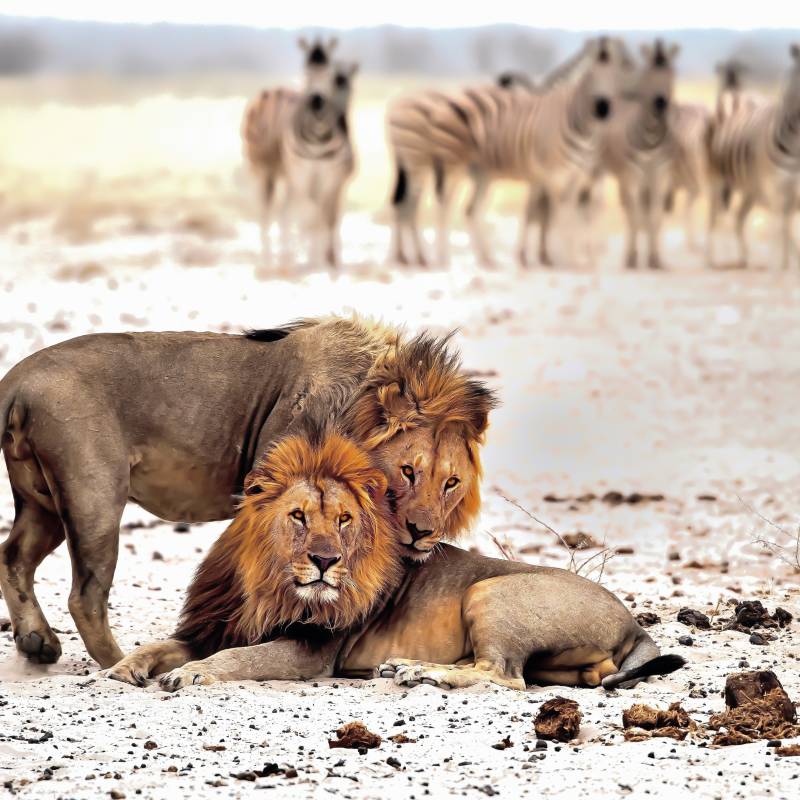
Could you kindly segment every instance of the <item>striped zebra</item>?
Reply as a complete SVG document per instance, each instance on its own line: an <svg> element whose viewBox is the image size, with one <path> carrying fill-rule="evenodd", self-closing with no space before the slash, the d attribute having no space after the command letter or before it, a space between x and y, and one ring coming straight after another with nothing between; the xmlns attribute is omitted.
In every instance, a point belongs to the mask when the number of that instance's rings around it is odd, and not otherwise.
<svg viewBox="0 0 800 800"><path fill-rule="evenodd" d="M708 135L709 181L710 185L709 216L707 240L707 262L710 267L714 267L714 236L719 213L726 194L739 192L741 199L736 216L736 232L739 248L740 267L747 266L749 256L745 232L747 219L753 207L758 203L781 216L781 263L783 270L788 268L792 251L800 262L800 249L792 229L793 216L800 201L800 45L794 43L790 48L792 66L780 98L774 100L748 95L747 102L740 102L721 117L715 118Z"/></svg>
<svg viewBox="0 0 800 800"><path fill-rule="evenodd" d="M730 59L727 61L718 63L715 68L718 79L718 85L716 105L716 116L721 118L735 111L742 97L743 91L743 77L747 71L746 65L734 59Z"/></svg>
<svg viewBox="0 0 800 800"><path fill-rule="evenodd" d="M388 135L396 166L392 255L398 262L426 264L418 222L418 209L426 179L433 174L438 208L438 239L439 261L448 263L450 209L458 181L467 176L473 185L466 212L474 250L479 261L490 266L492 260L482 227L482 213L491 181L500 178L522 180L538 186L543 196L560 196L575 182L576 176L590 169L594 158L594 145L599 125L610 117L629 63L621 41L602 36L588 41L579 53L549 76L537 92L512 91L496 86L471 87L455 93L431 91L395 102L388 111ZM410 255L406 252L405 239L410 239Z"/></svg>
<svg viewBox="0 0 800 800"><path fill-rule="evenodd" d="M652 45L643 45L641 50L644 61L634 94L635 99L604 133L600 142L601 165L616 181L626 224L625 264L629 268L636 268L638 261L638 241L640 233L646 233L648 249L648 265L654 269L662 268L659 247L660 229L664 211L673 188L674 176L686 154L674 129L674 118L671 109L674 81L674 60L680 50L677 45L667 46L659 39Z"/></svg>
<svg viewBox="0 0 800 800"><path fill-rule="evenodd" d="M245 157L262 185L261 238L264 263L271 264L272 256L269 238L279 186L283 188L284 196L280 226L283 242L284 258L290 259L288 244L291 211L300 203L312 206L314 212L312 242L316 247L319 231L324 236L324 258L331 267L339 262L339 229L343 191L355 168L355 160L348 125L348 119L353 77L357 70L357 64L332 61L331 54L337 40L307 42L301 38L300 46L305 53L305 85L302 91L282 87L265 90L246 107L242 128Z"/></svg>

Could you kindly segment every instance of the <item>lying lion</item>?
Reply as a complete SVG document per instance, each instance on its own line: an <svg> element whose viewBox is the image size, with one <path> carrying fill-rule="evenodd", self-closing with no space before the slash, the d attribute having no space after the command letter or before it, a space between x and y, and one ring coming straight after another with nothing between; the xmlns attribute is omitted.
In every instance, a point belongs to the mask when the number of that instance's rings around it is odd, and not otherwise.
<svg viewBox="0 0 800 800"><path fill-rule="evenodd" d="M197 521L229 518L246 474L270 446L309 416L323 412L338 416L344 429L371 452L389 483L388 496L409 557L424 557L441 538L455 536L466 529L479 508L479 447L494 398L481 382L465 377L447 339L422 335L406 341L398 330L354 320L329 318L241 336L204 333L144 333L83 336L40 351L14 367L0 383L0 437L15 500L16 517L10 535L0 547L0 589L8 605L17 649L33 661L55 662L61 654L60 643L44 617L33 590L35 568L67 538L74 572L68 606L88 652L102 666L114 665L122 656L109 627L107 604L117 558L120 516L128 499L164 519ZM460 482L451 492L441 488L454 474ZM433 435L445 427L453 433L440 441Z"/></svg>
<svg viewBox="0 0 800 800"><path fill-rule="evenodd" d="M148 676L163 673L160 684L170 692L187 685L227 680L309 679L333 676L390 676L405 686L425 682L442 687L464 687L483 680L522 690L528 682L611 687L632 685L648 675L669 673L685 663L679 656L661 656L658 647L615 596L597 584L567 571L491 559L443 544L426 562L405 563L388 502L381 495L382 473L371 466L369 455L352 441L331 433L313 437L291 437L275 447L249 478L239 514L206 556L189 588L180 623L172 639L140 647L107 673L109 677L143 686Z"/></svg>

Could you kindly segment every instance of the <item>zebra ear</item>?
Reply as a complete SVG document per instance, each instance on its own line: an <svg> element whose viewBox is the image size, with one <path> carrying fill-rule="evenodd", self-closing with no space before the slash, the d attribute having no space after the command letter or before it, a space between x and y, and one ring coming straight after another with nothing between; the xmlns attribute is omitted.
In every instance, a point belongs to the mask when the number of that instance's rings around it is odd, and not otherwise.
<svg viewBox="0 0 800 800"><path fill-rule="evenodd" d="M337 47L339 41L337 36L332 36L328 41L326 48L329 54L333 52Z"/></svg>
<svg viewBox="0 0 800 800"><path fill-rule="evenodd" d="M650 45L645 43L640 46L640 52L643 58L647 64L651 63L653 55L653 49Z"/></svg>

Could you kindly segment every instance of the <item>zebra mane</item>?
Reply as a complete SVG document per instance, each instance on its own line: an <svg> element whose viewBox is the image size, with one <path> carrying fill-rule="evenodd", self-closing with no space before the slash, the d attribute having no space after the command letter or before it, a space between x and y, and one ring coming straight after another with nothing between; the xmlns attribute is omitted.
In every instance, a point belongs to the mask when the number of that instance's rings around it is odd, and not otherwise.
<svg viewBox="0 0 800 800"><path fill-rule="evenodd" d="M578 52L556 67L542 79L537 88L541 92L545 92L565 83L579 80L594 60L596 39L588 39Z"/></svg>

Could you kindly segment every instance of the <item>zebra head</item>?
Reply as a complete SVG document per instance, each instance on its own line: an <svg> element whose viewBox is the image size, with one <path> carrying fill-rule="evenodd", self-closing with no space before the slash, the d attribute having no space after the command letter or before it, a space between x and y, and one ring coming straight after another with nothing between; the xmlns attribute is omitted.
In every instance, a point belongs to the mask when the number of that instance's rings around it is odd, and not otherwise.
<svg viewBox="0 0 800 800"><path fill-rule="evenodd" d="M674 61L680 49L679 45L674 44L667 47L661 39L656 39L653 45L644 44L641 48L644 64L639 77L637 96L645 113L657 119L665 119L672 99L675 75Z"/></svg>
<svg viewBox="0 0 800 800"><path fill-rule="evenodd" d="M634 62L624 42L617 37L601 36L588 41L583 49L585 66L579 85L579 93L588 101L591 117L603 122L613 115L619 98L627 91L634 74Z"/></svg>
<svg viewBox="0 0 800 800"><path fill-rule="evenodd" d="M784 106L788 102L795 115L800 115L800 43L793 43L790 47L790 53L792 60L792 65L788 76L788 80L784 94Z"/></svg>
<svg viewBox="0 0 800 800"><path fill-rule="evenodd" d="M314 127L332 129L337 125L345 134L347 130L347 119L352 91L353 79L359 67L355 62L344 62L338 61L331 64L325 69L306 72L306 83L302 106L305 112L314 122Z"/></svg>
<svg viewBox="0 0 800 800"><path fill-rule="evenodd" d="M327 70L331 63L331 57L338 44L338 38L332 37L325 41L321 37L317 37L310 42L304 37L298 38L298 45L303 52L305 57L305 61L304 65L307 76L311 73Z"/></svg>
<svg viewBox="0 0 800 800"><path fill-rule="evenodd" d="M719 93L726 91L740 91L742 88L743 77L748 71L747 67L744 63L732 58L726 61L717 63L715 70L719 79Z"/></svg>

